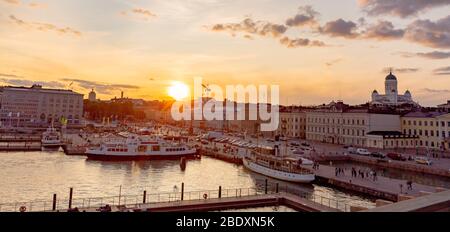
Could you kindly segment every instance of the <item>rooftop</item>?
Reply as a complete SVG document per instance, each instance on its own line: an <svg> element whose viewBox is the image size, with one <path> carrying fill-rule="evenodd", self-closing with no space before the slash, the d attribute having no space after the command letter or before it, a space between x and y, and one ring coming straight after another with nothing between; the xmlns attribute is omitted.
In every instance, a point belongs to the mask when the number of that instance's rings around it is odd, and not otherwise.
<svg viewBox="0 0 450 232"><path fill-rule="evenodd" d="M442 115L447 114L447 112L435 111L426 112L418 111L413 111L415 112L411 112L404 115L403 117L407 117L422 118L433 118Z"/></svg>
<svg viewBox="0 0 450 232"><path fill-rule="evenodd" d="M18 86L6 86L2 87L3 90L22 91L35 91L47 93L61 93L79 95L83 95L68 89L58 89L44 88L40 85L34 85L30 87Z"/></svg>

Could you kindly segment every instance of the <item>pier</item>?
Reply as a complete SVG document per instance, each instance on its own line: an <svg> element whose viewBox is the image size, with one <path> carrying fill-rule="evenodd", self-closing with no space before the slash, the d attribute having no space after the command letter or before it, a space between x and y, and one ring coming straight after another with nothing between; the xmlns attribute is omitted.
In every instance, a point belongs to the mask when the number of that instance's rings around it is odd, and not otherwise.
<svg viewBox="0 0 450 232"><path fill-rule="evenodd" d="M255 188L246 188L222 189L220 185L217 190L209 190L184 192L183 186L181 192L163 193L148 193L144 190L141 195L130 195L106 197L98 197L77 199L73 197L73 188L70 189L69 198L60 199L54 194L51 201L20 202L0 204L0 211L7 212L50 212L63 212L72 211L76 208L77 212L98 212L103 210L107 205L110 209L107 212L181 212L204 211L214 211L284 205L301 212L338 212L340 211L349 212L353 206L347 204L336 200L291 188L287 186L271 185L267 184L262 191Z"/></svg>
<svg viewBox="0 0 450 232"><path fill-rule="evenodd" d="M410 196L415 197L419 196L424 192L430 192L432 193L440 190L440 188L413 183L412 184L412 189L408 189L407 181L388 178L378 175L375 181L371 175L367 178L355 177L351 177L351 170L344 170L345 174L335 175L335 167L320 164L319 169L314 170L312 167L303 165L303 167L308 169L314 172L316 176L316 181L346 190L360 193L374 197L396 202L402 198Z"/></svg>
<svg viewBox="0 0 450 232"><path fill-rule="evenodd" d="M39 135L30 135L26 134L20 135L15 135L1 134L0 137L0 142L40 142L41 140L41 136Z"/></svg>
<svg viewBox="0 0 450 232"><path fill-rule="evenodd" d="M0 151L40 151L41 149L41 143L39 142L13 142L9 141L11 142L0 142Z"/></svg>

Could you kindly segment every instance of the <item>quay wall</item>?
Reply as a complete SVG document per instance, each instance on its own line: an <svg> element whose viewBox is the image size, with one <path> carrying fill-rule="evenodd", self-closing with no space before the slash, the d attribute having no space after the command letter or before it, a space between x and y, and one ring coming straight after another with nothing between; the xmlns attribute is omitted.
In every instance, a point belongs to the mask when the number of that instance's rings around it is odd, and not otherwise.
<svg viewBox="0 0 450 232"><path fill-rule="evenodd" d="M368 195L373 197L387 200L395 202L399 201L398 200L398 195L393 193L387 192L364 186L353 184L347 181L339 180L325 177L316 175L316 181L320 183L325 183L323 184L331 185L335 187L349 191L356 192Z"/></svg>
<svg viewBox="0 0 450 232"><path fill-rule="evenodd" d="M381 162L376 159L371 158L352 155L350 155L349 158L350 161L358 162L372 165L385 168L392 168L396 169L409 171L421 173L441 176L448 177L450 177L450 170L448 170L433 168L429 166L421 165L421 166L409 163L407 163L400 161L385 162Z"/></svg>

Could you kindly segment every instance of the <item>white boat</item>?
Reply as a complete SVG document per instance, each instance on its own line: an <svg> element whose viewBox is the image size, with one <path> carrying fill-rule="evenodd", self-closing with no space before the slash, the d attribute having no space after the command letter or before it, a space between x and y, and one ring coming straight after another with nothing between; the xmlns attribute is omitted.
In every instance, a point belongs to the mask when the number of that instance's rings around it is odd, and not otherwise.
<svg viewBox="0 0 450 232"><path fill-rule="evenodd" d="M92 148L88 148L86 152L88 159L105 160L125 160L160 159L178 159L182 157L192 158L197 156L197 150L179 142L171 141L167 141L159 137L146 137L134 135L131 135L125 139L110 141L105 141L101 143L99 147Z"/></svg>
<svg viewBox="0 0 450 232"><path fill-rule="evenodd" d="M60 132L56 131L58 130L52 126L53 127L46 128L48 129L44 132L43 132L41 140L41 146L45 148L56 148L61 146L62 144L61 140L61 136Z"/></svg>
<svg viewBox="0 0 450 232"><path fill-rule="evenodd" d="M273 148L261 147L257 147L252 151L250 155L243 158L243 162L244 166L250 170L266 176L281 180L292 182L303 183L309 183L314 181L315 177L314 173L308 169L302 167L303 160L298 158L286 157L281 156L277 150Z"/></svg>
<svg viewBox="0 0 450 232"><path fill-rule="evenodd" d="M271 177L277 179L291 182L302 183L309 183L315 180L315 175L310 171L306 169L300 167L295 163L296 159L288 158L280 159L276 159L265 157L258 157L255 159L248 157L244 157L243 162L244 166L250 170L263 175Z"/></svg>

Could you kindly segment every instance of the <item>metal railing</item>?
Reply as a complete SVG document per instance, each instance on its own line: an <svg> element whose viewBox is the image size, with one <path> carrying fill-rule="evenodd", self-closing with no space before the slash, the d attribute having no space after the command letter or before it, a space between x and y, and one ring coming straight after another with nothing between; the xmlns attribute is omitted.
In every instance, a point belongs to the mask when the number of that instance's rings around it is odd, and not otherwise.
<svg viewBox="0 0 450 232"><path fill-rule="evenodd" d="M220 187L215 190L203 190L184 192L180 192L146 193L145 190L142 194L134 195L127 195L100 197L64 199L55 199L55 201L35 201L7 203L0 204L0 212L18 212L22 211L29 212L56 211L64 212L71 208L77 208L81 211L85 210L92 211L108 205L112 207L114 206L125 209L129 209L138 208L144 204L168 203L173 202L225 198L235 198L268 194L287 193L300 197L320 205L346 212L351 211L351 205L346 202L305 191L291 186L271 183L265 184L258 184L257 187L245 188L237 188L223 189ZM352 203L355 206L361 206L356 204Z"/></svg>

